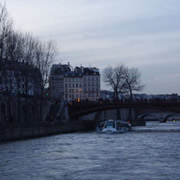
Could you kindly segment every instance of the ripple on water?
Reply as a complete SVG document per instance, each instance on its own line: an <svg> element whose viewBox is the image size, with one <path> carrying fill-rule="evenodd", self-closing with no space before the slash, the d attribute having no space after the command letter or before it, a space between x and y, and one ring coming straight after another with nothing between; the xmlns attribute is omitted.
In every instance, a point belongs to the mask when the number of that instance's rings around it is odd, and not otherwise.
<svg viewBox="0 0 180 180"><path fill-rule="evenodd" d="M2 180L25 180L23 179L30 180L69 179L87 180L96 179L101 180L111 179L115 180L142 179L140 180L155 179L164 180L168 179L179 180L180 174L180 150L180 133L160 132L133 132L129 133L112 135L92 133L79 133L60 135L24 141L9 143L0 145L0 176ZM161 125L158 127L154 125L155 129L168 129L167 125ZM171 124L171 128L178 129L178 127ZM143 129L149 128L147 127L138 128ZM149 126L152 130L153 125Z"/></svg>

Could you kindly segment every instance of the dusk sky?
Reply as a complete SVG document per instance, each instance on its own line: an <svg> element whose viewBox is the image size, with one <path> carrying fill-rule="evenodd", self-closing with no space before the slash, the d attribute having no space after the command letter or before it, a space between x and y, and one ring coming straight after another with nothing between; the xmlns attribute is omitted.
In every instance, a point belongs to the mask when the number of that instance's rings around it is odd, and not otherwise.
<svg viewBox="0 0 180 180"><path fill-rule="evenodd" d="M39 37L43 40L52 40L56 41L58 49L58 56L57 63L65 63L70 62L73 66L80 65L97 67L102 71L104 67L110 65L115 66L123 63L129 67L135 67L139 69L142 75L142 81L146 86L143 92L149 94L155 94L176 93L180 94L180 0L50 0L7 0L0 3L6 2L6 7L9 13L13 18L15 23L15 27L26 32L32 32L33 35Z"/></svg>

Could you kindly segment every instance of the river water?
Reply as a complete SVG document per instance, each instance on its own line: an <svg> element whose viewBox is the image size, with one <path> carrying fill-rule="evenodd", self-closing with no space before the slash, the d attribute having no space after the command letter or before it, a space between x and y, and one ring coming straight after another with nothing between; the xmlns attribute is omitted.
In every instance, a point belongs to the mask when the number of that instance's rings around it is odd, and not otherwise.
<svg viewBox="0 0 180 180"><path fill-rule="evenodd" d="M180 180L180 122L171 122L165 123L153 122L149 122L146 127L136 127L133 132L123 133L125 134L99 134L94 132L90 133L79 133L59 135L35 139L0 144L0 180L83 180L148 180Z"/></svg>

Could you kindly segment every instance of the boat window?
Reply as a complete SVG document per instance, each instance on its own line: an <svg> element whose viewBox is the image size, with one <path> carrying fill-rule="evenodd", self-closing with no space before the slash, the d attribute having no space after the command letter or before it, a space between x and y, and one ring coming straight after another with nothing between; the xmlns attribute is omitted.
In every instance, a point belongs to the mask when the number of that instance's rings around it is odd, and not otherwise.
<svg viewBox="0 0 180 180"><path fill-rule="evenodd" d="M115 127L115 123L113 122L108 122L105 127L105 128L110 127L116 128Z"/></svg>

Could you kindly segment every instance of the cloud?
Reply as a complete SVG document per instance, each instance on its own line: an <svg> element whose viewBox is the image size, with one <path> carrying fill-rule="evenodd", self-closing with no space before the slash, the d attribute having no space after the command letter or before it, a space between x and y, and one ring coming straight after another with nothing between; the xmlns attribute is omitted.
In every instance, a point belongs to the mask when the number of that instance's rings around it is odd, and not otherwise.
<svg viewBox="0 0 180 180"><path fill-rule="evenodd" d="M145 91L149 93L172 92L179 90L178 81L179 76L174 75L179 73L179 69L180 47L180 23L179 25L180 13L179 9L180 5L180 0L153 0L149 1L145 0L140 0L136 1L132 0L64 0L34 0L29 1L19 0L6 0L7 7L10 13L13 17L18 27L22 28L23 30L32 32L37 35L46 40L51 39L57 41L59 49L59 62L65 62L70 61L72 65L78 65L82 64L87 65L96 66L102 69L107 65L114 65L123 63L131 67L138 67L142 73L143 82L147 85ZM164 81L165 76L171 85Z"/></svg>

